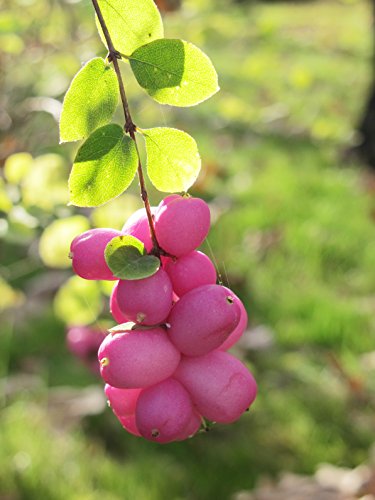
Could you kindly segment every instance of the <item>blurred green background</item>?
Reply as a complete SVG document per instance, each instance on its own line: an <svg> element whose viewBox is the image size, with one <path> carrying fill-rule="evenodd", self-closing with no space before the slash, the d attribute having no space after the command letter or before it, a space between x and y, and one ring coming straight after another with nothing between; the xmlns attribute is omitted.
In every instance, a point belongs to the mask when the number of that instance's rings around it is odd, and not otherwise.
<svg viewBox="0 0 375 500"><path fill-rule="evenodd" d="M239 491L252 489L266 477L276 477L283 471L312 475L321 462L353 468L366 461L375 436L375 213L373 176L345 153L357 140L355 128L364 107L372 73L372 31L369 1L264 2L217 0L185 0L182 9L165 16L166 36L186 39L198 45L211 56L220 76L221 93L196 108L180 109L159 106L141 92L125 63L123 69L134 121L141 127L164 125L179 127L196 137L205 168L191 193L209 201L215 223L203 250L216 260L223 279L241 297L249 312L250 328L235 351L248 365L259 383L259 396L251 411L233 426L219 426L186 442L161 446L127 435L104 404L101 381L68 352L64 341L67 324L113 325L108 310L109 284L85 282L73 276L67 254L71 238L90 227L121 227L128 216L140 205L136 182L127 194L99 209L87 210L68 207L67 177L77 145L58 145L58 117L64 92L83 62L105 52L96 33L89 0L2 0L0 7L0 397L0 500L233 499ZM162 197L150 188L151 201L156 205Z"/></svg>

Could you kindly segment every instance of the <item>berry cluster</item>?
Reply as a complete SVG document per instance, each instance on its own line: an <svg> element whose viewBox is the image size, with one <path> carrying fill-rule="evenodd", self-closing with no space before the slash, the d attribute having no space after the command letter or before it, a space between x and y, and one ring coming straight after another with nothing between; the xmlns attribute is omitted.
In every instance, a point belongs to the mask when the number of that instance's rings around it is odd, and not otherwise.
<svg viewBox="0 0 375 500"><path fill-rule="evenodd" d="M242 302L231 290L216 283L216 270L210 259L197 249L208 234L210 223L209 206L199 198L170 195L152 210L157 240L165 255L161 257L161 267L153 276L136 280L119 280L111 272L104 257L105 246L117 235L130 235L141 240L149 253L153 247L145 209L140 209L129 218L121 232L110 229L94 229L77 236L70 245L74 271L85 279L116 280L110 300L110 311L118 324L131 323L106 336L98 351L101 375L106 383L105 392L111 407L125 429L131 433L161 443L185 439L195 434L201 426L202 418L221 423L234 422L251 405L256 396L256 383L250 372L238 359L226 352L241 336L247 325L247 314Z"/></svg>

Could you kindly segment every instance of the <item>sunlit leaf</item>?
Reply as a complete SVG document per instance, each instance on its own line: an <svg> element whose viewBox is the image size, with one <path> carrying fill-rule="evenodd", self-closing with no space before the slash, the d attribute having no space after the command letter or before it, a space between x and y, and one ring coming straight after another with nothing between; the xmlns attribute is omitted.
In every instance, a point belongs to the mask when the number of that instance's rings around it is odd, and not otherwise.
<svg viewBox="0 0 375 500"><path fill-rule="evenodd" d="M65 96L62 109L60 121L60 142L81 140L87 137L97 128L109 122L116 108L118 101L118 84L115 72L111 66L107 65L103 59L99 58L94 58L85 65L75 76Z"/></svg>
<svg viewBox="0 0 375 500"><path fill-rule="evenodd" d="M137 154L134 142L129 136L125 135L123 129L118 125L110 124L97 129L84 143L79 150L74 162L69 181L71 204L83 207L92 207L101 205L121 194L131 184L137 169Z"/></svg>
<svg viewBox="0 0 375 500"><path fill-rule="evenodd" d="M75 275L67 281L59 290L55 297L53 305L55 313L63 322L73 325L83 325L93 323L99 315L102 309L102 299L98 282L85 280Z"/></svg>
<svg viewBox="0 0 375 500"><path fill-rule="evenodd" d="M139 196L128 194L117 198L100 207L96 208L92 211L91 218L92 222L95 227L110 227L114 229L121 230L128 218L138 209L142 207L142 204Z"/></svg>
<svg viewBox="0 0 375 500"><path fill-rule="evenodd" d="M6 160L4 166L4 173L6 178L9 183L18 184L28 173L31 169L33 164L33 158L29 153L25 152L21 152L10 155Z"/></svg>
<svg viewBox="0 0 375 500"><path fill-rule="evenodd" d="M146 143L147 159L147 172L150 179L154 186L159 190L165 192L178 192L187 191L195 181L199 173L201 166L201 161L195 140L189 135L181 130L161 127L149 129L143 131Z"/></svg>
<svg viewBox="0 0 375 500"><path fill-rule="evenodd" d="M13 205L13 204L6 189L6 186L4 181L0 176L0 212L3 212L8 213L11 209Z"/></svg>
<svg viewBox="0 0 375 500"><path fill-rule="evenodd" d="M23 202L27 207L34 206L46 211L52 211L57 205L65 205L68 201L68 191L67 187L68 169L66 162L60 155L54 154L45 154L34 159L32 167L28 174L23 179L21 188Z"/></svg>
<svg viewBox="0 0 375 500"><path fill-rule="evenodd" d="M163 26L160 14L153 0L98 0L101 11L111 36L115 49L124 54L129 55L137 48L153 40L163 37ZM97 18L97 25L103 43L107 46L105 39Z"/></svg>
<svg viewBox="0 0 375 500"><path fill-rule="evenodd" d="M135 280L142 279L151 276L157 272L160 267L160 260L154 256L145 254L145 249L143 243L138 239L128 235L124 235L113 238L107 246L105 252L105 258L108 265L114 275L120 279Z"/></svg>
<svg viewBox="0 0 375 500"><path fill-rule="evenodd" d="M147 92L153 98L160 103L183 107L195 105L209 98L219 90L217 73L210 59L198 48L192 44L178 39L160 39L147 44L137 49L129 58L132 69L138 82Z"/></svg>
<svg viewBox="0 0 375 500"><path fill-rule="evenodd" d="M69 252L70 244L74 237L86 231L90 228L89 223L86 217L79 215L56 220L47 227L42 234L39 244L39 253L42 260L47 266L58 268L68 268L71 266L71 262L69 258Z"/></svg>
<svg viewBox="0 0 375 500"><path fill-rule="evenodd" d="M12 307L20 306L25 300L24 294L20 291L15 289L7 283L4 279L0 277L0 312Z"/></svg>

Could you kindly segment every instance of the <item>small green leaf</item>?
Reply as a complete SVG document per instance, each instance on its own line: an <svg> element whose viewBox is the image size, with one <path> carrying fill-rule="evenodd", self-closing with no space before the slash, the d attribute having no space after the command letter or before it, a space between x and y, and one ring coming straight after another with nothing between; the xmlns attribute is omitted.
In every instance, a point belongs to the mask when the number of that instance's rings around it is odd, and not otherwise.
<svg viewBox="0 0 375 500"><path fill-rule="evenodd" d="M116 74L112 67L106 65L104 60L100 58L94 58L85 65L75 76L66 94L64 99L60 121L60 142L80 140L87 137L97 128L109 122L116 108L118 101L118 84Z"/></svg>
<svg viewBox="0 0 375 500"><path fill-rule="evenodd" d="M150 180L157 189L163 192L178 192L187 191L195 181L198 176L201 166L201 161L195 140L189 135L183 131L171 128L164 128L162 127L143 130L146 144L147 158L147 170Z"/></svg>
<svg viewBox="0 0 375 500"><path fill-rule="evenodd" d="M33 166L33 158L29 153L25 152L21 152L10 155L6 160L4 166L4 174L8 182L13 184L17 184L21 182L25 176L29 173Z"/></svg>
<svg viewBox="0 0 375 500"><path fill-rule="evenodd" d="M192 44L182 40L174 39L160 39L147 44L137 49L129 58L132 69L139 84L145 89L147 93L159 103L182 107L193 106L209 98L219 90L217 73L210 59L198 48Z"/></svg>
<svg viewBox="0 0 375 500"><path fill-rule="evenodd" d="M102 299L98 282L85 280L77 276L72 276L59 290L54 299L53 304L55 315L67 324L82 325L90 324L96 321L102 309Z"/></svg>
<svg viewBox="0 0 375 500"><path fill-rule="evenodd" d="M50 267L57 268L71 268L71 261L69 258L69 254L70 244L74 237L88 230L90 226L87 218L82 215L75 215L73 216L55 220L48 226L44 230L41 236L39 244L39 254L44 264Z"/></svg>
<svg viewBox="0 0 375 500"><path fill-rule="evenodd" d="M11 198L7 190L7 187L3 179L0 176L0 212L3 212L8 213L12 210L13 204Z"/></svg>
<svg viewBox="0 0 375 500"><path fill-rule="evenodd" d="M26 298L22 292L14 288L10 285L0 276L0 312L1 312L9 308L21 306L24 303Z"/></svg>
<svg viewBox="0 0 375 500"><path fill-rule="evenodd" d="M67 204L69 199L68 192L66 188L68 173L68 166L66 161L61 155L49 153L37 157L34 159L31 170L26 174L21 183L22 201L25 207L37 207L47 213L52 213L56 207Z"/></svg>
<svg viewBox="0 0 375 500"><path fill-rule="evenodd" d="M121 230L124 225L124 222L138 209L143 207L140 197L133 194L128 193L125 195L117 198L100 207L93 209L91 216L91 220L94 227L112 227L110 228Z"/></svg>
<svg viewBox="0 0 375 500"><path fill-rule="evenodd" d="M83 207L92 207L99 206L120 195L131 184L137 169L137 154L134 142L130 137L125 135L123 129L118 125L111 124L99 128L86 140L79 150L74 162L69 179L70 197L71 204Z"/></svg>
<svg viewBox="0 0 375 500"><path fill-rule="evenodd" d="M112 334L122 333L125 332L132 330L135 325L136 327L136 323L132 322L127 322L115 326L115 327L109 329L108 331Z"/></svg>
<svg viewBox="0 0 375 500"><path fill-rule="evenodd" d="M105 250L105 258L108 265L114 275L120 279L135 280L146 278L155 274L160 269L160 260L155 256L146 254L143 243L138 239L128 235L124 235L113 238L107 246Z"/></svg>
<svg viewBox="0 0 375 500"><path fill-rule="evenodd" d="M153 0L98 0L101 11L111 36L112 41L116 50L123 54L129 55L137 48L153 40L164 37L162 20L159 12ZM96 20L99 33L105 46L107 46L105 39L98 20Z"/></svg>

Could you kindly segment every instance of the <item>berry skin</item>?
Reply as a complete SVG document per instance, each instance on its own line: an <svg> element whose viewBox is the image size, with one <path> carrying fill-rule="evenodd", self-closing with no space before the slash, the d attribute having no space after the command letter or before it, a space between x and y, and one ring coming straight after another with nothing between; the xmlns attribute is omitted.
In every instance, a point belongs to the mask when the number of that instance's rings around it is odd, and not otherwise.
<svg viewBox="0 0 375 500"><path fill-rule="evenodd" d="M180 297L192 290L203 285L215 284L217 279L215 267L210 259L203 253L199 251L194 251L176 260L170 259L167 263L165 269L171 280L174 292Z"/></svg>
<svg viewBox="0 0 375 500"><path fill-rule="evenodd" d="M100 346L98 353L101 375L107 384L117 388L143 388L157 383L171 376L178 366L180 359L180 354L171 342L163 328L155 328L145 330L133 330L113 335L108 335Z"/></svg>
<svg viewBox="0 0 375 500"><path fill-rule="evenodd" d="M148 253L152 248L153 246L151 237L150 232L148 220L145 208L141 208L132 214L130 218L127 220L122 229L122 234L129 235L133 236L142 241ZM150 207L153 215L156 213L157 207Z"/></svg>
<svg viewBox="0 0 375 500"><path fill-rule="evenodd" d="M119 282L117 282L114 286L112 290L109 303L110 305L110 312L117 323L120 324L124 323L129 322L128 318L123 314L118 305L117 298L117 290Z"/></svg>
<svg viewBox="0 0 375 500"><path fill-rule="evenodd" d="M82 278L89 280L114 280L118 279L112 273L105 260L104 253L106 246L113 238L121 235L121 233L113 229L103 228L89 230L74 238L70 247L70 256L72 259L72 265L75 273Z"/></svg>
<svg viewBox="0 0 375 500"><path fill-rule="evenodd" d="M248 317L247 312L241 300L234 294L233 294L235 302L237 303L240 309L240 320L236 328L232 331L228 337L224 342L218 349L222 351L226 351L229 349L239 340L246 329L248 324Z"/></svg>
<svg viewBox="0 0 375 500"><path fill-rule="evenodd" d="M174 256L180 257L191 252L201 245L208 233L210 225L210 213L208 205L201 199L192 197L187 198L176 195L172 195L162 201L155 216L155 229L159 244L165 251Z"/></svg>
<svg viewBox="0 0 375 500"><path fill-rule="evenodd" d="M142 389L124 389L113 387L106 383L104 391L110 406L113 411L117 417L122 417L132 415L134 415L137 401Z"/></svg>
<svg viewBox="0 0 375 500"><path fill-rule="evenodd" d="M173 441L180 438L188 427L192 418L193 408L190 396L184 387L176 380L170 378L160 383L142 391L139 397L136 408L136 424L139 431L142 436L149 440L161 443L165 443Z"/></svg>
<svg viewBox="0 0 375 500"><path fill-rule="evenodd" d="M121 312L130 321L146 325L155 325L165 321L171 309L173 300L172 296L173 292L171 282L166 272L161 267L157 273L147 278L139 280L120 280L117 290L117 302Z"/></svg>
<svg viewBox="0 0 375 500"><path fill-rule="evenodd" d="M195 411L193 411L193 412L190 419L188 424L185 428L183 432L176 439L176 440L181 441L189 438L194 436L198 431L201 428L202 422L200 415Z"/></svg>
<svg viewBox="0 0 375 500"><path fill-rule="evenodd" d="M136 422L135 414L131 415L128 415L120 417L118 417L118 419L126 431L138 437L142 437L137 427Z"/></svg>
<svg viewBox="0 0 375 500"><path fill-rule="evenodd" d="M182 359L174 377L181 382L188 391L198 412L208 419L220 423L230 423L238 419L242 414L255 400L257 389L256 383L251 373L237 358L226 352L214 351L204 356L191 358L186 357Z"/></svg>
<svg viewBox="0 0 375 500"><path fill-rule="evenodd" d="M204 285L193 290L184 295L173 307L167 321L169 328L168 332L171 340L182 353L188 356L201 356L219 347L236 327L240 319L240 309L233 299L233 294L220 285Z"/></svg>

